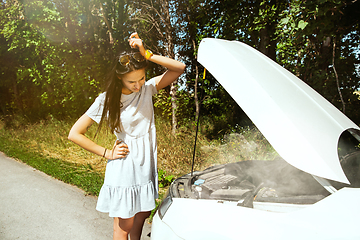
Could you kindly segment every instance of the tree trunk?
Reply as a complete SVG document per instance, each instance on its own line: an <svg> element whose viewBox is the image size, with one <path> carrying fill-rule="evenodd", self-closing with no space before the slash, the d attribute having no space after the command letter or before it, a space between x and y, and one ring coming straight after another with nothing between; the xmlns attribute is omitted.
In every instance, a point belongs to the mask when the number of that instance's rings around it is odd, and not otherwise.
<svg viewBox="0 0 360 240"><path fill-rule="evenodd" d="M174 47L173 32L173 28L171 23L170 4L169 0L160 0L155 6L153 1L149 1L151 2L139 1L142 11L140 17L137 19L150 23L151 27L155 29L160 39L163 41L165 50L164 53L167 57L175 59ZM177 100L178 81L176 79L170 86L170 91L172 114L172 134L175 135L178 123L176 113L178 107Z"/></svg>
<svg viewBox="0 0 360 240"><path fill-rule="evenodd" d="M200 106L198 98L198 83L199 73L198 66L195 62L195 75L194 92L194 96L196 111L196 119L198 119L200 111ZM196 45L194 40L192 41L194 52L196 51Z"/></svg>
<svg viewBox="0 0 360 240"><path fill-rule="evenodd" d="M265 28L261 29L260 32L260 36L259 51L261 52L270 58L275 61L276 59L276 41L272 41L271 37L275 31L275 28L271 25L273 24L268 24L270 25L266 25Z"/></svg>
<svg viewBox="0 0 360 240"><path fill-rule="evenodd" d="M335 64L335 47L336 49L335 37L333 40L333 50L332 61L332 65L334 72L336 80L338 93L339 93L340 99L342 103L342 111L345 115L345 102L342 95L340 86L339 79L336 69Z"/></svg>
<svg viewBox="0 0 360 240"><path fill-rule="evenodd" d="M100 2L100 9L103 13L103 18L108 30L109 37L109 41L110 45L113 45L114 43L114 41L112 33L112 26L111 26L109 21L108 20L106 14L107 16L107 12L106 11L102 6Z"/></svg>
<svg viewBox="0 0 360 240"><path fill-rule="evenodd" d="M174 135L176 134L176 130L178 126L178 123L176 114L178 106L177 101L178 82L176 79L175 81L171 83L170 88L171 103L172 109L172 134ZM174 46L172 40L171 31L167 31L166 33L166 37L168 41L168 55L170 58L174 58Z"/></svg>
<svg viewBox="0 0 360 240"><path fill-rule="evenodd" d="M21 113L23 113L23 106L22 102L19 97L18 86L17 88L17 83L16 79L14 79L13 84L13 91L14 101L18 110L20 110Z"/></svg>
<svg viewBox="0 0 360 240"><path fill-rule="evenodd" d="M172 134L174 135L176 134L177 124L178 124L177 119L176 113L178 105L177 104L177 89L178 91L177 80L170 85L171 107L172 105Z"/></svg>
<svg viewBox="0 0 360 240"><path fill-rule="evenodd" d="M195 75L194 91L194 95L196 96L194 96L196 111L196 120L199 116L200 110L200 106L198 98L198 80L199 76L198 67L199 66L195 65L195 71L196 77Z"/></svg>

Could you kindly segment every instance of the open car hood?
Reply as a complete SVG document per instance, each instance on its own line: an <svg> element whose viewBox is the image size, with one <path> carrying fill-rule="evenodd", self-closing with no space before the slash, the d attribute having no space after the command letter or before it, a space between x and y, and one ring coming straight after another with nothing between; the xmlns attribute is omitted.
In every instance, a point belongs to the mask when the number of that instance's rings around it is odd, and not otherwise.
<svg viewBox="0 0 360 240"><path fill-rule="evenodd" d="M219 82L246 113L282 158L295 167L316 176L345 183L349 183L341 167L338 155L338 142L340 135L346 130L360 128L324 98L301 80L266 56L253 48L241 42L207 38L200 43L198 54L198 60Z"/></svg>

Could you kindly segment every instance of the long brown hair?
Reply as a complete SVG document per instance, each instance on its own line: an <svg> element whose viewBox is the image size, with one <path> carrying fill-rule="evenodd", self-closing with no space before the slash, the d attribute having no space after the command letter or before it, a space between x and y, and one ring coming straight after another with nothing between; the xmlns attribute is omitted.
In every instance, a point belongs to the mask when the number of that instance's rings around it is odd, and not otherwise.
<svg viewBox="0 0 360 240"><path fill-rule="evenodd" d="M147 67L148 62L146 60L139 62L130 57L130 62L126 66L120 65L120 58L125 55L131 55L137 52L139 52L135 50L129 51L123 51L118 54L114 61L113 66L107 78L107 82L105 88L106 94L104 102L104 106L102 115L98 130L98 132L104 122L109 126L111 132L118 131L116 132L121 132L121 126L120 111L123 106L121 102L122 89L123 87L122 76L132 71L142 69Z"/></svg>

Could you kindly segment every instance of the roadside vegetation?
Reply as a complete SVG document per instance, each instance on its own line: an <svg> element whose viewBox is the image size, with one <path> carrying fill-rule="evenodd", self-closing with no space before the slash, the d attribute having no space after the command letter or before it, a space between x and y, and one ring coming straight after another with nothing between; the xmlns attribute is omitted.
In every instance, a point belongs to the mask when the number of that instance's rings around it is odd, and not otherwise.
<svg viewBox="0 0 360 240"><path fill-rule="evenodd" d="M97 196L102 186L106 164L106 160L81 148L67 139L68 132L75 120L69 120L60 121L50 116L45 120L34 123L30 123L24 118L18 116L13 118L11 122L0 120L0 151L4 152L7 156L15 158L49 175L66 183L74 185L84 190L87 194ZM257 129L248 127L239 129L232 129L221 137L210 140L201 130L198 137L194 170L202 170L213 165L251 159L265 159L270 160L275 158L277 154ZM159 198L155 204L159 204L171 182L176 178L191 171L195 134L195 127L190 125L179 129L175 136L171 134L171 124L159 117L156 119L158 150ZM101 145L111 149L115 140L115 135L103 129L94 140ZM87 133L88 137L94 138L98 126L94 125ZM199 128L213 131L209 124ZM150 217L151 222L156 208Z"/></svg>
<svg viewBox="0 0 360 240"><path fill-rule="evenodd" d="M19 160L62 181L78 186L91 195L97 195L101 187L105 170L106 160L81 148L67 139L67 135L75 120L68 120L60 121L51 117L36 123L29 123L21 117L17 117L8 124L0 120L0 150L8 156ZM251 159L273 159L277 155L257 129L246 128L238 130L240 132L226 134L218 139L209 140L201 131L198 137L194 170L201 170L216 164ZM191 171L195 134L195 127L180 128L175 136L171 135L171 124L159 117L156 121L157 129L158 153L159 184L164 190L173 179ZM94 141L111 149L115 140L115 135L103 129ZM95 124L88 132L88 137L93 139L97 128Z"/></svg>

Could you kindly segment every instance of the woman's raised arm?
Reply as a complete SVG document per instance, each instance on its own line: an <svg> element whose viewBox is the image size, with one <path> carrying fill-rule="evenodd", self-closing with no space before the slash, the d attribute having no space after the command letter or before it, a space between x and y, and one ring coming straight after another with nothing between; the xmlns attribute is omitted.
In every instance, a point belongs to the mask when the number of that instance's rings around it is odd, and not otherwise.
<svg viewBox="0 0 360 240"><path fill-rule="evenodd" d="M186 65L180 62L170 58L154 54L147 59L147 60L151 61L164 67L168 70L163 74L159 76L156 77L156 80L157 90L159 90L167 86L176 80L184 71L186 67ZM137 33L132 33L129 40L129 45L133 48L138 48L141 54L144 56L146 55L146 50L143 45L142 41L139 37Z"/></svg>

